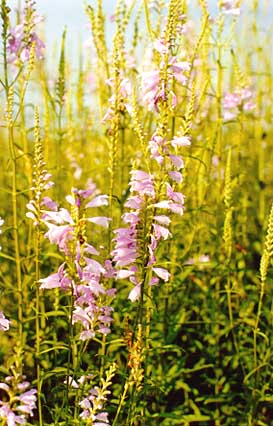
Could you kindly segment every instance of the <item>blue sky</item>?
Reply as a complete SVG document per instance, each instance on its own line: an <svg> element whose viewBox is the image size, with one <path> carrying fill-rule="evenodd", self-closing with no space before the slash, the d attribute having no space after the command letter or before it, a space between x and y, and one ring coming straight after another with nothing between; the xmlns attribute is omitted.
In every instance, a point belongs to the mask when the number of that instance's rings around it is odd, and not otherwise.
<svg viewBox="0 0 273 426"><path fill-rule="evenodd" d="M78 57L78 48L80 44L82 45L84 41L90 37L90 29L87 27L88 19L84 11L84 0L36 0L38 13L45 17L44 29L47 48L47 57L56 56L56 47L58 52L64 27L67 26L67 51L71 59ZM268 5L267 21L272 23L273 19L273 0L260 0L260 4L261 8ZM103 0L104 9L109 17L112 14L117 0ZM209 0L210 11L214 15L218 0ZM13 8L18 4L18 0L8 0L8 4ZM97 2L96 0L86 0L87 3L95 6ZM253 0L245 0L242 2L248 5L253 4ZM192 4L194 10L194 2L196 5L197 0L191 0L188 4ZM108 20L107 25L109 30L112 25ZM22 5L25 0L20 0ZM166 5L169 2L166 0Z"/></svg>

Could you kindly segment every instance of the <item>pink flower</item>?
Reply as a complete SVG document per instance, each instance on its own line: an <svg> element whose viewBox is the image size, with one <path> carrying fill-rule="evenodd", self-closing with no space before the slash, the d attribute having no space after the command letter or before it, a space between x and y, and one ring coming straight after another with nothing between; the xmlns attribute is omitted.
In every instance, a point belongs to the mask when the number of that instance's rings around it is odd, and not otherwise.
<svg viewBox="0 0 273 426"><path fill-rule="evenodd" d="M171 155L170 153L169 157L174 167L179 170L183 168L184 168L184 163L181 157L176 155Z"/></svg>
<svg viewBox="0 0 273 426"><path fill-rule="evenodd" d="M255 104L253 101L253 92L247 87L242 88L238 88L232 93L226 93L223 100L223 109L224 107L223 117L226 121L230 120L235 119L240 110L247 112L251 111L255 108Z"/></svg>
<svg viewBox="0 0 273 426"><path fill-rule="evenodd" d="M240 105L241 101L239 94L233 93L226 93L223 100L223 107L226 109L230 109L235 108Z"/></svg>
<svg viewBox="0 0 273 426"><path fill-rule="evenodd" d="M65 275L65 265L64 263L60 265L60 266L57 273L51 275L38 281L41 283L40 288L43 289L47 289L58 288L60 287L64 289L67 289L71 287L71 281L69 277Z"/></svg>
<svg viewBox="0 0 273 426"><path fill-rule="evenodd" d="M160 225L169 226L171 222L171 220L168 216L162 215L156 215L158 216L154 216L154 220L156 220Z"/></svg>
<svg viewBox="0 0 273 426"><path fill-rule="evenodd" d="M89 202L87 203L85 207L88 208L92 207L107 206L108 204L108 196L106 195L98 195Z"/></svg>
<svg viewBox="0 0 273 426"><path fill-rule="evenodd" d="M229 15L237 16L240 15L240 7L238 7L239 3L238 0L222 0L221 5L224 14Z"/></svg>
<svg viewBox="0 0 273 426"><path fill-rule="evenodd" d="M163 155L165 150L164 145L166 141L165 139L158 135L154 134L148 144L151 154L151 158L155 159L159 165L163 164L164 160L164 156Z"/></svg>
<svg viewBox="0 0 273 426"><path fill-rule="evenodd" d="M170 231L166 228L163 226L157 224L153 224L154 231L155 237L158 240L162 238L163 240L167 240L171 235Z"/></svg>
<svg viewBox="0 0 273 426"><path fill-rule="evenodd" d="M183 72L188 71L190 71L191 68L191 64L189 62L183 61L177 62L176 59L177 58L173 58L171 62L171 68L173 72L174 77L177 81L183 85L185 85L187 81L187 77L183 74Z"/></svg>
<svg viewBox="0 0 273 426"><path fill-rule="evenodd" d="M102 217L100 216L98 217L90 217L86 219L89 222L99 225L103 227L108 228L109 224L109 223L111 220L111 218L106 217Z"/></svg>
<svg viewBox="0 0 273 426"><path fill-rule="evenodd" d="M169 51L170 47L169 43L165 43L167 42L163 39L157 39L153 44L154 48L161 54L167 54Z"/></svg>
<svg viewBox="0 0 273 426"><path fill-rule="evenodd" d="M9 330L10 322L7 318L6 320L4 313L0 311L0 331L5 331Z"/></svg>
<svg viewBox="0 0 273 426"><path fill-rule="evenodd" d="M174 137L173 141L172 139L171 142L172 146L175 147L190 146L191 144L191 140L189 136L182 136L180 137Z"/></svg>
<svg viewBox="0 0 273 426"><path fill-rule="evenodd" d="M138 193L139 196L143 198L145 195L149 196L153 198L155 195L154 187L153 183L154 179L153 175L150 174L143 171L137 170L133 170L130 172L131 176L130 187L130 191Z"/></svg>
<svg viewBox="0 0 273 426"><path fill-rule="evenodd" d="M133 209L140 209L143 203L143 199L140 196L136 195L135 196L131 196L129 197L124 205L126 207Z"/></svg>
<svg viewBox="0 0 273 426"><path fill-rule="evenodd" d="M0 418L2 418L4 423L8 426L25 425L27 421L28 416L32 417L34 413L33 412L36 407L36 398L37 390L35 389L25 390L30 386L29 382L18 383L18 377L9 376L5 378L6 383L0 383L0 387L5 393L9 395L14 394L14 398L5 398L4 401L0 400Z"/></svg>
<svg viewBox="0 0 273 426"><path fill-rule="evenodd" d="M170 171L169 174L170 178L174 181L178 183L181 183L183 179L182 174L180 172L176 171Z"/></svg>
<svg viewBox="0 0 273 426"><path fill-rule="evenodd" d="M36 25L41 22L42 18L36 14L33 8L33 3L29 2L25 8L23 14L21 23L10 29L10 35L8 39L7 48L8 58L8 62L13 63L18 59L22 61L23 63L29 60L30 54L31 49L33 44L35 44L35 54L38 60L43 59L43 49L45 48L45 44L43 42L38 36L35 30ZM29 33L29 24L28 22L31 15L32 26Z"/></svg>
<svg viewBox="0 0 273 426"><path fill-rule="evenodd" d="M170 275L170 274L166 269L157 267L153 267L152 269L158 277L165 281L165 282L169 281Z"/></svg>
<svg viewBox="0 0 273 426"><path fill-rule="evenodd" d="M44 206L49 209L53 211L57 211L58 209L58 204L49 197L45 196L42 200L41 205Z"/></svg>
<svg viewBox="0 0 273 426"><path fill-rule="evenodd" d="M73 238L72 234L73 230L73 227L69 225L62 225L60 226L46 222L47 225L49 229L44 236L47 237L51 243L58 245L59 249L64 252L66 253L68 249L67 242Z"/></svg>
<svg viewBox="0 0 273 426"><path fill-rule="evenodd" d="M113 260L118 267L121 266L121 267L129 265L135 263L138 253L137 249L136 232L134 225L129 228L120 228L114 231L118 235L113 239L116 243L115 248L112 252Z"/></svg>
<svg viewBox="0 0 273 426"><path fill-rule="evenodd" d="M139 299L141 292L141 285L139 284L135 285L134 287L130 292L128 298L133 302L137 301Z"/></svg>

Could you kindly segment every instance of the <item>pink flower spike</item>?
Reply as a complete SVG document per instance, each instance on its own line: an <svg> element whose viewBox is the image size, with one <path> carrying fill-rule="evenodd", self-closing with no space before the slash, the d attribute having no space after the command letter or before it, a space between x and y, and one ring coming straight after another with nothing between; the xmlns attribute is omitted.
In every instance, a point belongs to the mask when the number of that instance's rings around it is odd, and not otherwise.
<svg viewBox="0 0 273 426"><path fill-rule="evenodd" d="M153 268L152 269L158 277L162 279L162 280L166 282L169 281L170 277L170 274L166 269L162 268L155 267Z"/></svg>
<svg viewBox="0 0 273 426"><path fill-rule="evenodd" d="M80 340L84 341L92 339L95 337L95 332L92 330L85 330L81 332L80 336Z"/></svg>
<svg viewBox="0 0 273 426"><path fill-rule="evenodd" d="M146 172L139 170L131 170L130 174L132 175L132 179L135 180L140 181L145 180L149 180L153 178L153 176Z"/></svg>
<svg viewBox="0 0 273 426"><path fill-rule="evenodd" d="M155 71L143 72L140 76L142 80L142 88L145 93L153 91L156 91L159 83L160 78L160 74L159 70L153 70Z"/></svg>
<svg viewBox="0 0 273 426"><path fill-rule="evenodd" d="M93 259L87 258L85 258L85 260L87 264L86 268L85 266L85 271L97 275L103 274L106 272L104 268L100 263Z"/></svg>

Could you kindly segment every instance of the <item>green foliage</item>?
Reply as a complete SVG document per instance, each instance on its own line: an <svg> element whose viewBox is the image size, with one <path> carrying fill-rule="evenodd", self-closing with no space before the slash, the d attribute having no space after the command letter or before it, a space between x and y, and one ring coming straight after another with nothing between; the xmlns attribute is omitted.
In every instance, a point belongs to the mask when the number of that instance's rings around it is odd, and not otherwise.
<svg viewBox="0 0 273 426"><path fill-rule="evenodd" d="M237 28L236 18L224 14L220 1L218 13L213 23L205 1L133 1L130 6L123 0L117 0L112 45L108 45L107 29L109 24L101 1L85 7L90 24L95 57L82 51L75 83L70 68L65 29L62 37L57 71L47 70L44 63L35 58L35 45L31 46L29 63L18 62L15 76L8 62L9 14L8 1L1 1L3 64L0 80L3 89L1 106L0 195L0 215L5 220L0 237L0 309L11 322L9 331L0 331L0 383L11 373L26 378L38 390L37 409L26 424L43 426L64 425L95 425L96 416L101 410L108 412L111 426L215 426L273 426L272 302L273 208L269 211L273 197L272 137L272 114L273 80L270 50L273 35L268 32L268 43L264 42L257 2L247 1ZM129 279L103 278L102 286L106 291L115 286L117 293L110 306L114 309L110 335L97 334L87 341L80 340L81 326L72 322L74 294L61 288L40 289L40 279L55 273L62 262L77 287L77 264L43 237L45 233L43 196L48 195L69 211L76 225L69 249L76 255L86 240L100 252L92 257L102 264L112 258L114 230L123 226L122 217L130 191L130 170L144 170L155 175L156 202L165 196L170 168L164 152L176 138L191 138L191 147L174 146L174 154L184 156L183 181L174 181L172 189L185 195L185 210L182 216L169 212L171 237L158 246L155 265L168 269L171 277L169 281L160 280L158 285L149 285L151 270L148 263L154 215L159 212L146 197L137 235L141 249L137 261L142 288L139 301L132 302L127 298L134 285ZM108 216L111 220L109 228L105 230L87 221L85 212L65 199L72 188L85 189L87 184L108 195L109 206L95 207L96 216ZM224 94L248 89L254 93L254 108L247 110L243 100L236 108L236 114L228 119L224 115ZM152 106L148 107L141 83L142 72L159 70L158 83L165 93L157 92ZM170 49L172 57L190 64L184 85L173 77L166 46ZM168 141L159 153L165 160L160 163L151 158L150 143L155 135ZM96 398L88 419L81 417L82 408L79 403L88 397L91 388ZM26 206L31 197L35 202L36 225L26 217ZM33 27L33 15L30 9L24 36L29 38ZM45 189L47 170L52 174L55 187ZM266 1L260 1L260 15L266 11ZM191 18L194 7L202 17ZM0 401L8 399L1 387ZM53 91L49 85L49 79L54 80ZM132 90L126 92L128 81ZM247 39L238 35L247 33Z"/></svg>

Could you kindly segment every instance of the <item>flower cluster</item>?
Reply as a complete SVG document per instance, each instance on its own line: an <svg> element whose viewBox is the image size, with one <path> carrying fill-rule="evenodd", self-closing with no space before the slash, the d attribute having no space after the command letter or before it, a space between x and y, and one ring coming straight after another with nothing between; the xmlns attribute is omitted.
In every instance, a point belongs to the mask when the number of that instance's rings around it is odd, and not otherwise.
<svg viewBox="0 0 273 426"><path fill-rule="evenodd" d="M161 100L167 100L167 95L171 96L171 102L173 109L177 104L177 97L171 89L173 79L184 86L188 80L184 73L190 70L191 66L189 62L185 61L177 61L177 58L170 56L168 63L167 79L170 85L169 89L161 78L162 71L164 67L164 60L158 69L150 71L142 72L139 77L141 78L141 88L142 100L147 106L148 110L153 111L158 111L158 105ZM161 55L166 55L169 50L169 46L163 39L155 40L154 47Z"/></svg>
<svg viewBox="0 0 273 426"><path fill-rule="evenodd" d="M131 98L132 94L132 87L131 83L129 79L124 77L125 78L122 78L119 84L119 88L118 99L119 103L118 108L121 112L127 111L130 115L131 111L131 106L129 100ZM114 112L116 101L117 95L114 93L109 99L108 101L110 106L109 107L102 121L106 122L112 119ZM113 91L115 88L114 79L110 77L106 82L111 88Z"/></svg>
<svg viewBox="0 0 273 426"><path fill-rule="evenodd" d="M253 100L253 92L247 87L243 88L237 88L234 92L230 93L226 93L223 100L224 116L224 120L231 120L235 118L240 110L247 112L251 111L255 108L255 104Z"/></svg>
<svg viewBox="0 0 273 426"><path fill-rule="evenodd" d="M37 226L41 224L41 219L42 211L44 208L48 208L52 210L57 211L58 207L56 203L47 196L45 196L45 192L53 186L54 184L51 179L51 174L47 171L43 156L43 151L41 142L39 122L39 118L38 110L35 111L35 120L34 133L35 137L34 150L34 157L33 176L32 185L33 199L28 202L27 207L28 211L25 215L33 221L34 226Z"/></svg>
<svg viewBox="0 0 273 426"><path fill-rule="evenodd" d="M85 340L93 338L97 332L107 335L110 331L110 325L112 321L111 315L113 310L107 303L115 296L115 289L105 289L102 283L103 279L109 276L109 270L98 261L89 256L98 256L99 252L91 245L87 243L85 235L86 232L85 227L88 222L104 226L108 225L109 219L105 217L85 217L85 213L88 208L99 207L107 204L107 196L97 194L95 184L85 190L79 190L74 188L71 195L67 196L66 199L71 206L71 212L64 208L61 208L54 211L45 211L42 217L43 221L49 230L44 234L52 243L57 245L60 251L64 253L65 257L65 262L60 265L58 272L40 280L41 285L40 289L50 289L59 287L65 290L73 290L74 300L73 315L72 320L73 324L77 323L81 323L83 330L80 335L80 340Z"/></svg>
<svg viewBox="0 0 273 426"><path fill-rule="evenodd" d="M41 217L40 218L41 213L41 209L48 208L52 210L57 211L58 207L57 203L47 196L42 196L44 191L52 187L55 183L50 180L52 175L43 170L39 177L39 183L36 182L36 176L37 172L34 170L34 185L32 189L34 193L34 198L28 202L26 206L28 210L25 216L34 221L33 222L34 226L36 226L40 223Z"/></svg>
<svg viewBox="0 0 273 426"><path fill-rule="evenodd" d="M37 389L29 389L31 383L25 381L25 377L21 377L23 381L19 381L19 378L15 376L7 376L4 382L0 383L1 394L3 395L0 401L0 418L4 420L7 426L26 425L28 416L33 417L33 411L36 407L36 397Z"/></svg>
<svg viewBox="0 0 273 426"><path fill-rule="evenodd" d="M101 380L101 386L96 386L92 388L89 392L88 396L83 399L79 404L83 411L80 414L81 419L88 422L88 424L92 424L92 426L109 426L108 413L105 411L103 411L109 395L111 393L108 389L112 383L112 379L115 373L116 366L112 365L106 373L106 378Z"/></svg>
<svg viewBox="0 0 273 426"><path fill-rule="evenodd" d="M124 207L130 208L129 212L124 213L122 218L127 227L120 228L114 231L116 235L114 239L115 247L112 252L113 260L117 269L116 276L117 279L128 279L135 285L129 296L130 301L135 301L139 299L143 282L143 276L141 275L144 257L145 269L151 269L152 275L148 285L153 285L158 284L159 280L168 281L170 277L169 273L166 269L155 266L156 262L156 257L155 253L160 240L166 240L172 236L168 228L171 222L170 218L163 214L156 214L156 209L166 209L172 212L182 214L183 208L184 198L182 194L174 191L170 184L166 183L166 199L156 202L156 194L154 180L154 176L146 172L139 170L132 170L131 174L130 189L131 195L127 200Z"/></svg>
<svg viewBox="0 0 273 426"><path fill-rule="evenodd" d="M10 321L7 319L6 319L4 314L0 310L0 331L7 331L9 329Z"/></svg>
<svg viewBox="0 0 273 426"><path fill-rule="evenodd" d="M43 59L43 50L45 46L42 40L38 36L35 30L35 26L42 21L42 17L36 14L35 7L35 2L31 0L27 0L20 23L13 28L10 29L10 34L8 40L7 46L8 62L13 63L19 59L23 63L29 60L30 54L31 49L34 44L35 47L35 54L38 59Z"/></svg>

